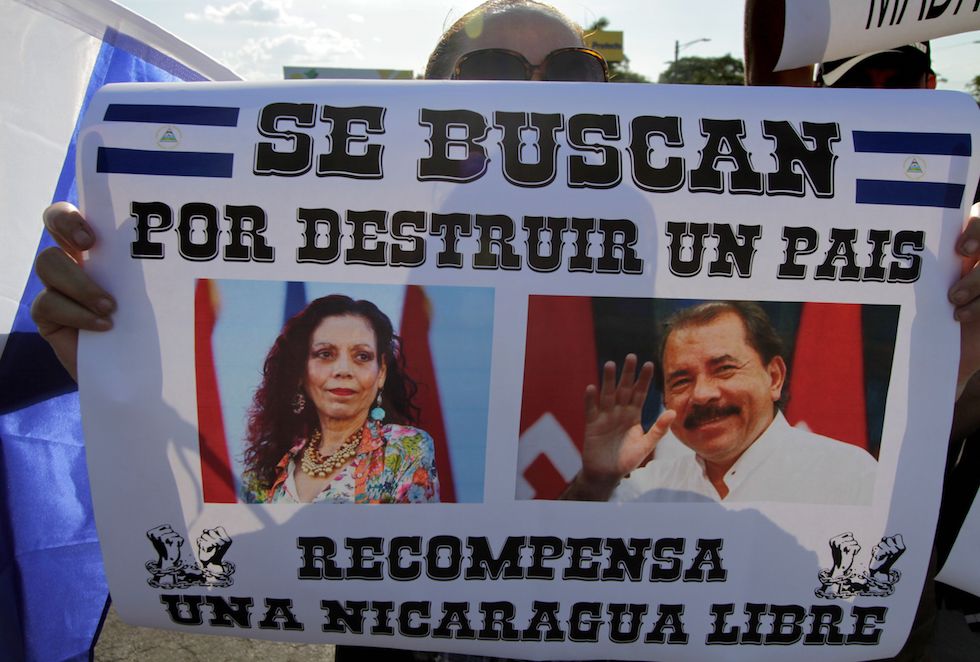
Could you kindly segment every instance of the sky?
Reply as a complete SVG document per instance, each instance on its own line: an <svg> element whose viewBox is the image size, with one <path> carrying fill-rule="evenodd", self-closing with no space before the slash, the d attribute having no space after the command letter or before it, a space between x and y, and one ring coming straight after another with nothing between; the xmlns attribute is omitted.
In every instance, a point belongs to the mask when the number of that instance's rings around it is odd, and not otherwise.
<svg viewBox="0 0 980 662"><path fill-rule="evenodd" d="M281 80L283 65L423 70L429 53L444 29L479 2L476 0L255 0L119 0L124 5L236 71L246 80ZM730 54L742 58L742 2L738 0L554 0L550 3L580 24L587 25L599 17L609 18L609 29L624 31L624 47L631 69L655 80L674 55L675 43L682 44L681 55L712 57ZM939 88L961 90L980 72L980 31L933 40L933 65L940 77Z"/></svg>

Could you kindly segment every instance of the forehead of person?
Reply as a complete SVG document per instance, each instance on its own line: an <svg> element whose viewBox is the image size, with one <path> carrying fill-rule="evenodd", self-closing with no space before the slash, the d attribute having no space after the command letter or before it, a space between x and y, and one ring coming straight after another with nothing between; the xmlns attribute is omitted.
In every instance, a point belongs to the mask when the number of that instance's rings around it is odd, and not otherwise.
<svg viewBox="0 0 980 662"><path fill-rule="evenodd" d="M546 8L532 5L513 5L494 11L479 12L467 20L459 34L457 43L451 54L453 62L465 53L483 49L494 48L508 49L520 53L532 64L540 64L548 54L557 49L582 46L583 42L580 34L570 23Z"/></svg>
<svg viewBox="0 0 980 662"><path fill-rule="evenodd" d="M773 420L785 377L785 365L781 357L774 357L767 365L750 342L745 324L736 312L723 312L709 321L689 324L673 330L667 339L664 349L664 404L678 413L673 428L675 435L708 463L730 466L765 430Z"/></svg>

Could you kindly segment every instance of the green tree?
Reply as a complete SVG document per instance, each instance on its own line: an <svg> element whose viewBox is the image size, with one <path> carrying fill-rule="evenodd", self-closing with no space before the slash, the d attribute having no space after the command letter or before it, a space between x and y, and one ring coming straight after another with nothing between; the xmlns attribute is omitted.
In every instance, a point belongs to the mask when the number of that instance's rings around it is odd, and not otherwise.
<svg viewBox="0 0 980 662"><path fill-rule="evenodd" d="M967 85L967 90L974 98L980 104L980 75L976 75Z"/></svg>
<svg viewBox="0 0 980 662"><path fill-rule="evenodd" d="M721 57L684 57L670 63L666 70L660 74L658 82L663 83L698 84L713 85L744 85L744 66L742 60L727 54Z"/></svg>
<svg viewBox="0 0 980 662"><path fill-rule="evenodd" d="M637 72L630 70L629 65L629 59L624 55L624 60L620 62L608 62L610 82L620 82L647 83L651 82L647 77ZM605 30L609 24L609 20L604 17L600 17L584 30L586 35L596 31Z"/></svg>
<svg viewBox="0 0 980 662"><path fill-rule="evenodd" d="M620 62L609 63L610 77L610 82L615 82L650 83L651 81L645 76L629 69L628 59L624 55L624 60Z"/></svg>

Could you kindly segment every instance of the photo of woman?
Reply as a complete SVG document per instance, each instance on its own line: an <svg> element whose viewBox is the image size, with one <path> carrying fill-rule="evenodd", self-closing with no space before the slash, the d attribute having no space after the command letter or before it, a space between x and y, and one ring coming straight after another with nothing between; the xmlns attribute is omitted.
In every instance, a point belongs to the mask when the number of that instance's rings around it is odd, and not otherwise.
<svg viewBox="0 0 980 662"><path fill-rule="evenodd" d="M317 298L286 322L265 359L262 378L249 410L241 487L243 500L250 503L416 503L440 501L433 440L425 431L411 426L420 412L413 402L417 386L405 370L399 339L389 318L372 302L335 294Z"/></svg>

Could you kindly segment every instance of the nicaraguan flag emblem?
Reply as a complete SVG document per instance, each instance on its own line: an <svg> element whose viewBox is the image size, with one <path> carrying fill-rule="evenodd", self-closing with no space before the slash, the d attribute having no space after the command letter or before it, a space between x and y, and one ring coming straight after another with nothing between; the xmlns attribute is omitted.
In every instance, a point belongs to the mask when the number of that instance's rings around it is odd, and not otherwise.
<svg viewBox="0 0 980 662"><path fill-rule="evenodd" d="M905 172L907 177L914 180L918 180L925 176L925 161L918 157L909 157L905 162Z"/></svg>
<svg viewBox="0 0 980 662"><path fill-rule="evenodd" d="M166 126L157 131L157 143L161 148L168 149L172 149L178 146L180 142L180 132L176 127Z"/></svg>

